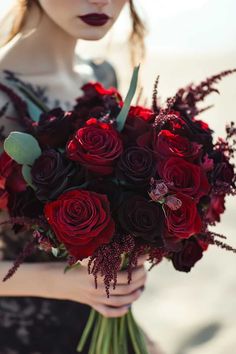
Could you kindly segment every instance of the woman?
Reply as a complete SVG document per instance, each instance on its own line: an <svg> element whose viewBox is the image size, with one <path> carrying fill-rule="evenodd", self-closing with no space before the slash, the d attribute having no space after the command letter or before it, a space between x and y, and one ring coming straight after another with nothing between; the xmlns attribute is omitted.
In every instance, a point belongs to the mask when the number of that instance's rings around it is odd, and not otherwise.
<svg viewBox="0 0 236 354"><path fill-rule="evenodd" d="M118 317L126 314L131 304L140 297L146 281L146 273L144 267L145 258L140 258L138 265L134 272L132 284L126 285L126 274L119 272L117 289L111 292L110 299L106 298L103 285L100 278L98 290L94 289L93 279L87 273L86 265L63 276L64 263L47 258L38 253L27 260L13 278L0 286L0 354L7 354L69 354L76 353L77 342L84 328L91 306L106 317ZM116 21L127 0L79 0L75 1L61 0L18 0L19 9L7 42L0 50L0 81L15 90L17 94L22 95L16 86L19 82L27 84L40 99L44 99L51 109L58 104L65 109L72 107L75 99L81 94L80 87L89 80L101 77L101 72L105 72L103 79L109 85L115 84L114 70L107 63L100 68L88 64L76 65L75 47L77 39L98 40L107 33ZM10 230L1 228L0 243L1 277L5 275L22 246L27 236L21 233L16 235ZM5 137L10 131L23 129L17 119L13 104L9 104L2 120ZM134 29L132 39L139 38L141 48L144 27L136 12L132 1L129 1ZM3 107L10 97L0 91L0 107ZM36 109L29 104L29 110ZM84 353L89 352L86 347ZM9 116L15 118L10 120Z"/></svg>

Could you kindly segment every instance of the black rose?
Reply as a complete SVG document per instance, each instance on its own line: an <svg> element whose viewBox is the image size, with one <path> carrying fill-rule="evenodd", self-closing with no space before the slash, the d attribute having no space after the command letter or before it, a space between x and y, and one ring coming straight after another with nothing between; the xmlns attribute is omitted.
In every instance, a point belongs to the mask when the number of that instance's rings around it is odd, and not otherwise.
<svg viewBox="0 0 236 354"><path fill-rule="evenodd" d="M231 185L233 181L234 175L234 169L232 165L227 161L226 161L216 164L216 165L213 171L213 180L218 184L225 183L229 185Z"/></svg>
<svg viewBox="0 0 236 354"><path fill-rule="evenodd" d="M150 183L150 179L154 173L154 160L152 152L144 148L135 146L127 148L121 156L118 162L117 167L117 177L120 181L130 185L134 187L142 186Z"/></svg>
<svg viewBox="0 0 236 354"><path fill-rule="evenodd" d="M123 230L135 237L140 238L149 243L153 243L157 246L163 246L163 241L162 236L164 216L161 206L157 203L151 202L144 197L137 195L131 197L124 201L119 209L118 214L118 218L121 226Z"/></svg>
<svg viewBox="0 0 236 354"><path fill-rule="evenodd" d="M56 198L66 189L75 185L81 185L84 181L84 170L79 164L75 165L72 161L68 160L65 156L56 150L50 149L51 150L44 151L42 155L36 160L33 166L31 171L32 179L33 184L36 186L36 195L38 199L43 201L52 200Z"/></svg>
<svg viewBox="0 0 236 354"><path fill-rule="evenodd" d="M73 113L69 112L64 112L61 108L56 108L47 113L43 113L40 117L40 119L35 128L35 134L41 146L50 148L54 148L65 147L66 143L70 136L73 131L72 120L73 122Z"/></svg>
<svg viewBox="0 0 236 354"><path fill-rule="evenodd" d="M195 263L201 259L203 254L203 250L195 238L190 238L188 239L183 241L183 246L180 252L177 252L173 253L171 258L172 260L173 265L175 269L184 272L190 272L191 268L195 265Z"/></svg>
<svg viewBox="0 0 236 354"><path fill-rule="evenodd" d="M85 84L82 88L84 95L77 99L77 103L74 108L74 109L78 116L78 118L82 119L85 121L91 118L100 118L109 113L110 118L115 118L120 111L121 107L122 99L118 91L114 88L107 89L100 84L101 83L95 82L97 83L89 83Z"/></svg>
<svg viewBox="0 0 236 354"><path fill-rule="evenodd" d="M27 219L25 218L33 219L37 219L41 216L43 215L43 205L35 196L35 194L32 188L28 187L27 187L25 191L17 193L11 193L9 194L8 203L7 208L8 206L9 215L13 218L20 218ZM16 220L16 223L13 228L16 232L20 231L22 229L22 225L20 224L18 225Z"/></svg>

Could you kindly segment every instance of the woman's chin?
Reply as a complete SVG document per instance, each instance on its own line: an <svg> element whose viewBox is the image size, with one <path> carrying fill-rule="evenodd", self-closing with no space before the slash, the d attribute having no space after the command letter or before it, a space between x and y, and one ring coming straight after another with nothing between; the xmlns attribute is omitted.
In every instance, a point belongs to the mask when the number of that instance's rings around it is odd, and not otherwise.
<svg viewBox="0 0 236 354"><path fill-rule="evenodd" d="M99 27L94 27L87 30L80 31L79 33L75 33L74 36L76 39L80 39L90 41L96 41L101 39L106 35L109 30L109 28L107 29Z"/></svg>

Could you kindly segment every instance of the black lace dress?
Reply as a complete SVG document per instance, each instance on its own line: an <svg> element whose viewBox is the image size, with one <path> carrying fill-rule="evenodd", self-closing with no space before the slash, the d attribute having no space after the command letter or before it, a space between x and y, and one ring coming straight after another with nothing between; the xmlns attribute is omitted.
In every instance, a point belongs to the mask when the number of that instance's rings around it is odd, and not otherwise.
<svg viewBox="0 0 236 354"><path fill-rule="evenodd" d="M0 354L71 354L76 353L76 347L83 330L89 314L89 307L75 302L41 298L29 297L0 297ZM12 231L3 226L0 235L0 265L2 260L14 260L21 250L28 236L21 233L16 234ZM110 65L106 62L100 66L93 63L93 69L97 78L101 80L101 73L106 73L103 83L105 82L106 86L113 86L117 83L114 71ZM53 257L47 256L39 251L26 260L29 262L43 262L54 261ZM11 89L19 79L18 76L8 72L4 78L4 85L7 80ZM40 98L46 100L45 89L38 87L30 87ZM85 348L84 353L88 353L88 348ZM54 103L56 106L59 102Z"/></svg>

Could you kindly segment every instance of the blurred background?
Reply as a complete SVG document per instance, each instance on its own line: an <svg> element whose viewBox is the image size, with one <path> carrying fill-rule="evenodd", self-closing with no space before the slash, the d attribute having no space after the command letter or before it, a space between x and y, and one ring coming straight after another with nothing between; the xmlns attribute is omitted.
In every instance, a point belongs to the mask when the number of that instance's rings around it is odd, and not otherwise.
<svg viewBox="0 0 236 354"><path fill-rule="evenodd" d="M141 299L134 306L135 315L141 325L154 341L158 343L165 354L236 354L236 255L212 245L202 259L189 274L182 273L175 271L170 263L165 261L150 272L147 287ZM196 1L182 0L138 0L137 6L149 29L149 33L146 40L147 50L146 60L141 65L140 83L144 90L143 96L150 103L155 76L160 75L159 92L162 102L168 97L173 95L179 87L183 87L192 82L197 83L210 76L224 70L236 68L236 0L200 0ZM106 38L98 43L78 42L78 53L85 53L88 58L108 59L116 67L122 94L126 93L133 67L129 63L129 54L127 40L130 29L129 12L125 9L114 29ZM205 101L205 106L214 104L213 108L201 115L201 119L206 120L215 131L215 137L224 135L225 124L230 121L235 121L236 83L236 73L220 82L217 86L221 94L213 94ZM236 247L236 201L228 197L225 212L220 223L214 230L227 236L229 244ZM4 15L14 0L0 0L0 17Z"/></svg>

